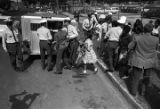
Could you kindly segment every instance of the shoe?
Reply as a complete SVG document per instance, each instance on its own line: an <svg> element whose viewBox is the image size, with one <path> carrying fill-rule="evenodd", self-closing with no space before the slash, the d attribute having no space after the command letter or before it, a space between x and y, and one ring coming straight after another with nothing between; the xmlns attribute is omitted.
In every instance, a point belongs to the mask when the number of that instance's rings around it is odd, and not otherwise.
<svg viewBox="0 0 160 109"><path fill-rule="evenodd" d="M62 74L62 72L54 72L54 74Z"/></svg>
<svg viewBox="0 0 160 109"><path fill-rule="evenodd" d="M84 69L83 74L86 74L88 72L85 70Z"/></svg>
<svg viewBox="0 0 160 109"><path fill-rule="evenodd" d="M97 74L98 70L98 68L95 68L94 70L94 74Z"/></svg>
<svg viewBox="0 0 160 109"><path fill-rule="evenodd" d="M53 70L52 68L48 68L47 71L49 72Z"/></svg>
<svg viewBox="0 0 160 109"><path fill-rule="evenodd" d="M69 70L71 70L71 67L65 66L64 69Z"/></svg>

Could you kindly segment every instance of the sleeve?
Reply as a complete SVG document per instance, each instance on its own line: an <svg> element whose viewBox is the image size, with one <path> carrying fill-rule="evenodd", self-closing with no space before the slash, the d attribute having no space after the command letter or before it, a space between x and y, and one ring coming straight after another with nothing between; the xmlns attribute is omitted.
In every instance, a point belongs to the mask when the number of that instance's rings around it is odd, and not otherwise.
<svg viewBox="0 0 160 109"><path fill-rule="evenodd" d="M2 45L4 50L6 51L7 50L6 45L6 33L4 31L2 34Z"/></svg>
<svg viewBox="0 0 160 109"><path fill-rule="evenodd" d="M110 30L107 32L106 33L104 37L105 39L109 37L111 32L111 30Z"/></svg>
<svg viewBox="0 0 160 109"><path fill-rule="evenodd" d="M48 39L51 40L52 40L52 36L50 30L48 28L48 34L47 32L48 36Z"/></svg>
<svg viewBox="0 0 160 109"><path fill-rule="evenodd" d="M137 44L136 39L137 38L133 37L133 40L129 43L128 48L129 51L133 50L136 46L136 42Z"/></svg>

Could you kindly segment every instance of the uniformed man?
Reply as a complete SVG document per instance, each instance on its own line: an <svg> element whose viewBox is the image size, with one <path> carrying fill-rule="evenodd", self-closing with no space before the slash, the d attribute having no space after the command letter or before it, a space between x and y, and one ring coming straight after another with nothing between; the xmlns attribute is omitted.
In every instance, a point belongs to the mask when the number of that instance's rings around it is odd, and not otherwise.
<svg viewBox="0 0 160 109"><path fill-rule="evenodd" d="M40 49L41 61L42 69L44 70L46 65L45 64L45 54L47 51L47 60L48 66L47 70L50 71L52 70L51 61L52 57L51 50L51 43L52 37L50 31L46 26L46 21L47 23L46 19L42 19L44 20L41 20L41 26L37 31L37 36L38 36L40 41L39 42Z"/></svg>
<svg viewBox="0 0 160 109"><path fill-rule="evenodd" d="M65 23L67 26L67 31L68 29L67 34L68 32L67 37L67 38L69 41L69 47L68 45L70 52L70 57L69 58L71 62L72 66L75 66L75 64L77 53L76 55L79 43L77 37L78 39L78 32L75 25L73 24L77 22L74 20L70 20L72 21L66 21Z"/></svg>
<svg viewBox="0 0 160 109"><path fill-rule="evenodd" d="M20 45L20 40L18 36L19 35L19 31L16 29L14 29L12 25L13 23L11 19L7 19L6 22L7 27L4 32L3 35L2 39L3 43L3 47L6 52L8 52L10 59L11 63L13 67L16 71L23 71L23 56ZM17 61L18 59L18 63Z"/></svg>

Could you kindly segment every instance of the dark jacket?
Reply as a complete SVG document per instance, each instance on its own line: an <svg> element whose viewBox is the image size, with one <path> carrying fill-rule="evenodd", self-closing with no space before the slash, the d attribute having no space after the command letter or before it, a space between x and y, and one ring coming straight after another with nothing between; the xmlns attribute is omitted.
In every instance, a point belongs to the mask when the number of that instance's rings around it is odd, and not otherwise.
<svg viewBox="0 0 160 109"><path fill-rule="evenodd" d="M56 42L57 47L56 48L58 49L66 47L67 37L66 39L67 32L62 30L59 30L56 34L55 32L54 39Z"/></svg>
<svg viewBox="0 0 160 109"><path fill-rule="evenodd" d="M128 48L131 49L133 49L133 53L129 60L129 65L139 68L145 69L152 68L153 68L155 64L155 60L157 59L157 55L156 51L158 47L159 39L157 37L153 36L149 33L144 33L146 34L141 34L134 36L133 41L129 44Z"/></svg>

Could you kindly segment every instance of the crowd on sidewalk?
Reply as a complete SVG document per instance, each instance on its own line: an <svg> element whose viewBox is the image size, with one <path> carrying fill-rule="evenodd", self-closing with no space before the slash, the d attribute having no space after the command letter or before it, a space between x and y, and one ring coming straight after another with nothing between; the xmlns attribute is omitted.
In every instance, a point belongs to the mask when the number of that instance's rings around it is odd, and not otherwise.
<svg viewBox="0 0 160 109"><path fill-rule="evenodd" d="M80 19L76 17L73 19L69 18L65 20L63 26L58 26L58 32L52 36L49 29L47 27L46 19L42 19L40 28L38 28L37 32L37 36L40 41L39 41L41 60L41 64L43 71L46 68L45 55L47 52L47 70L52 72L52 52L56 50L56 70L55 74L63 74L63 68L70 70L74 67L78 68L80 64L83 64L83 71L79 74L87 74L87 65L90 64L93 66L93 70L96 74L99 71L95 64L97 63L98 58L102 58L107 64L108 68L107 72L119 71L119 75L122 79L127 77L130 78L131 86L131 94L136 97L138 94L138 90L139 84L143 81L145 87L151 87L150 76L153 72L159 68L157 52L159 43L160 27L160 20L157 19L154 23L151 21L144 25L143 25L141 20L137 19L133 25L129 22L127 22L127 16L122 16L116 21L112 19L112 13L98 15L97 13L91 13L83 22L82 26L83 32L83 40L80 39L80 32L78 20L76 19ZM21 50L21 31L18 25L20 24L7 19L6 23L8 27L3 34L4 36L2 41L4 50L9 54L10 60L12 65L15 70L19 71L23 71L23 58ZM19 67L17 67L17 57L19 62ZM143 93L140 94L145 94L145 90ZM95 42L96 40L96 46Z"/></svg>

